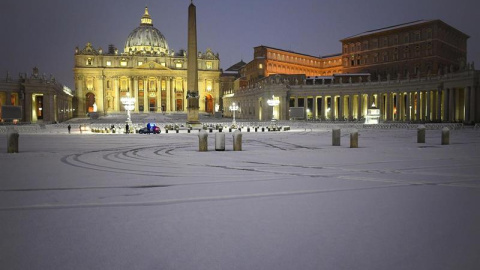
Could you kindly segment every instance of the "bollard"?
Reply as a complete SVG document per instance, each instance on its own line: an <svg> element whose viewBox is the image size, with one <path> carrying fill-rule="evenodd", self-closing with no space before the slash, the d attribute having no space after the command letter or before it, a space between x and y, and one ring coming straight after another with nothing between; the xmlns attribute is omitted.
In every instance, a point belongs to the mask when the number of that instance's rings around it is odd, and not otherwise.
<svg viewBox="0 0 480 270"><path fill-rule="evenodd" d="M242 151L242 132L238 130L234 132L233 137L233 150L236 151Z"/></svg>
<svg viewBox="0 0 480 270"><path fill-rule="evenodd" d="M247 132L250 132L250 127L247 127Z"/></svg>
<svg viewBox="0 0 480 270"><path fill-rule="evenodd" d="M357 129L353 129L351 133L350 134L350 148L358 148L358 131Z"/></svg>
<svg viewBox="0 0 480 270"><path fill-rule="evenodd" d="M191 133L191 128L189 128L187 132L190 133Z"/></svg>
<svg viewBox="0 0 480 270"><path fill-rule="evenodd" d="M213 131L213 129L211 128L209 128L209 132L212 133Z"/></svg>
<svg viewBox="0 0 480 270"><path fill-rule="evenodd" d="M225 133L222 133L220 132L215 134L215 150L218 151L225 151Z"/></svg>
<svg viewBox="0 0 480 270"><path fill-rule="evenodd" d="M177 133L179 133L179 129L177 127L176 132Z"/></svg>
<svg viewBox="0 0 480 270"><path fill-rule="evenodd" d="M19 135L18 131L14 131L16 130L12 131L9 131L7 134L7 153L18 153L18 147Z"/></svg>
<svg viewBox="0 0 480 270"><path fill-rule="evenodd" d="M425 143L425 141L426 129L424 125L419 125L417 129L417 143Z"/></svg>
<svg viewBox="0 0 480 270"><path fill-rule="evenodd" d="M199 152L208 151L208 132L207 134L204 130L200 131L198 135L199 139Z"/></svg>
<svg viewBox="0 0 480 270"><path fill-rule="evenodd" d="M341 133L340 128L337 127L332 129L332 145L335 146L340 146L340 137Z"/></svg>
<svg viewBox="0 0 480 270"><path fill-rule="evenodd" d="M449 145L449 129L446 127L445 126L442 130L442 134L441 143L443 145Z"/></svg>
<svg viewBox="0 0 480 270"><path fill-rule="evenodd" d="M168 133L168 129L165 129L165 133Z"/></svg>
<svg viewBox="0 0 480 270"><path fill-rule="evenodd" d="M224 131L223 130L223 128L221 127L217 130L220 132Z"/></svg>
<svg viewBox="0 0 480 270"><path fill-rule="evenodd" d="M257 132L258 128L256 126L255 128L255 132Z"/></svg>
<svg viewBox="0 0 480 270"><path fill-rule="evenodd" d="M263 127L261 129L263 133L265 130L265 128Z"/></svg>
<svg viewBox="0 0 480 270"><path fill-rule="evenodd" d="M229 128L229 132L233 131L231 130L233 129Z"/></svg>

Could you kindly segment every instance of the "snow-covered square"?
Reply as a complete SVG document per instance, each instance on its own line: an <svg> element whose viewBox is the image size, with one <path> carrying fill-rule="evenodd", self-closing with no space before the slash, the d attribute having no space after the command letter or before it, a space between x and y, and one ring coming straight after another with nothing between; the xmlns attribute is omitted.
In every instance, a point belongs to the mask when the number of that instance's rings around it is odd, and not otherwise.
<svg viewBox="0 0 480 270"><path fill-rule="evenodd" d="M441 131L437 129L426 130L426 143L417 143L417 132L415 128L359 129L359 148L349 148L350 126L341 126L341 146L332 146L332 129L302 122L289 131L265 132L243 129L243 151L232 151L232 133L226 132L226 152L215 151L215 131L208 136L209 152L198 152L199 141L196 130L154 134L97 134L79 131L76 125L67 133L66 124L48 128L44 131L19 133L19 154L6 154L7 137L0 133L0 268L5 269L439 269L480 269L480 130L469 128L450 130L450 145L441 145Z"/></svg>

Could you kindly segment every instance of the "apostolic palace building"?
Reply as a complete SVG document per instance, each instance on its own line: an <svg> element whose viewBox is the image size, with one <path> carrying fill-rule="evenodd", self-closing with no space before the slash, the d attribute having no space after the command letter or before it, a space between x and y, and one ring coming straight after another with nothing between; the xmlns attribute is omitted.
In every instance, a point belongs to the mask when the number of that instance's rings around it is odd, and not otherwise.
<svg viewBox="0 0 480 270"><path fill-rule="evenodd" d="M183 112L187 110L186 102L187 90L187 51L181 50L176 52L169 47L166 39L160 31L153 26L153 21L146 7L145 12L140 21L140 25L129 34L122 53L111 44L106 52L100 48L96 49L89 43L82 49L76 48L74 73L75 85L76 116L84 116L90 112L98 112L100 115L124 111L120 98L128 96L135 98L135 107L134 112ZM207 48L206 52L196 52L198 59L198 72L200 111L213 113L219 105L219 92L220 64L218 55Z"/></svg>
<svg viewBox="0 0 480 270"><path fill-rule="evenodd" d="M479 71L474 70L474 63L467 63L467 35L440 20L422 20L361 33L341 40L342 45L340 54L321 57L313 56L266 46L254 47L254 59L240 68L237 77L233 83L224 82L223 94L223 109L226 116L232 115L230 107L234 102L238 107L236 118L263 120L277 119L282 120L295 119L329 120L364 120L370 108L380 109L379 121L431 122L480 122Z"/></svg>

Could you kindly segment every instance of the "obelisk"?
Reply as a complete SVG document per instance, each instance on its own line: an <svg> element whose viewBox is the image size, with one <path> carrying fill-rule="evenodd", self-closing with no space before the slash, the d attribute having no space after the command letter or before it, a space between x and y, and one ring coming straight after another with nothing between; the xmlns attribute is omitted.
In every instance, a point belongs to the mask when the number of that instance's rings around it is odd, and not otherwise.
<svg viewBox="0 0 480 270"><path fill-rule="evenodd" d="M188 48L187 52L188 56L187 63L188 66L187 71L187 122L189 124L199 124L199 105L198 82L198 77L197 54L197 43L196 20L196 8L192 1L188 9Z"/></svg>

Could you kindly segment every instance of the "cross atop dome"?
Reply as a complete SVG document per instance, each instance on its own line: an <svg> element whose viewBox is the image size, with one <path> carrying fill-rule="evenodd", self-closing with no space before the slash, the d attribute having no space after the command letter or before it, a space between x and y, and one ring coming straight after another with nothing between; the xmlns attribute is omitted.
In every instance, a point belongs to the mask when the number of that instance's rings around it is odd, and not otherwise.
<svg viewBox="0 0 480 270"><path fill-rule="evenodd" d="M141 25L153 25L153 23L151 18L148 12L148 7L145 7L145 14L142 16L141 21Z"/></svg>

